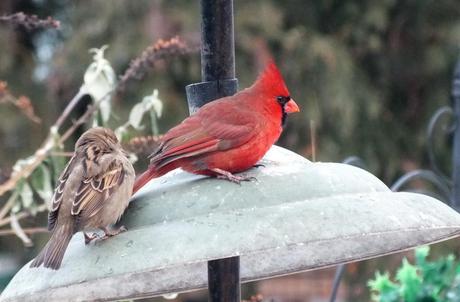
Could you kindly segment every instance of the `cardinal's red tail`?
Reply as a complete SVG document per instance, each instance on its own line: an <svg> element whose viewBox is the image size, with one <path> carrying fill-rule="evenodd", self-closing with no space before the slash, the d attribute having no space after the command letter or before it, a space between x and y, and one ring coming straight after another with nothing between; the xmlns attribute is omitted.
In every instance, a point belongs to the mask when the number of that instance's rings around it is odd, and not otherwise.
<svg viewBox="0 0 460 302"><path fill-rule="evenodd" d="M153 170L154 169L148 169L148 170L144 172L136 178L133 188L133 194L135 193L152 179L161 176L158 172Z"/></svg>
<svg viewBox="0 0 460 302"><path fill-rule="evenodd" d="M157 168L155 166L151 165L148 169L148 170L144 172L136 178L133 188L133 194L135 193L152 179L163 176L165 174L179 167L181 167L181 163L178 161L174 161L164 166Z"/></svg>

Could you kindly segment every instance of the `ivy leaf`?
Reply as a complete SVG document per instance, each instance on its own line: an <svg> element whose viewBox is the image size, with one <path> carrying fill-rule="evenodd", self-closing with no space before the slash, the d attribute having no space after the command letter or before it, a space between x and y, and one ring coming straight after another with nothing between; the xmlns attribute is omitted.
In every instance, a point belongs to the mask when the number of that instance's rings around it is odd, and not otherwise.
<svg viewBox="0 0 460 302"><path fill-rule="evenodd" d="M415 251L415 256L416 264L420 266L426 263L426 259L428 256L430 251L430 247L428 245L417 248Z"/></svg>
<svg viewBox="0 0 460 302"><path fill-rule="evenodd" d="M416 267L412 265L404 257L402 267L398 269L396 276L396 280L397 280L401 283L400 290L400 294L405 302L415 302L417 298L418 293L421 292L422 283L422 279L419 275Z"/></svg>
<svg viewBox="0 0 460 302"><path fill-rule="evenodd" d="M423 284L423 288L422 295L438 298L438 300L451 285L455 274L454 267L455 258L452 254L432 262L427 260L429 253L429 247L428 246L416 249L415 254L416 263L422 276Z"/></svg>
<svg viewBox="0 0 460 302"><path fill-rule="evenodd" d="M398 285L390 280L388 271L382 275L379 271L377 271L373 280L368 280L368 287L374 292L372 296L372 301L381 302L395 302L399 301L398 296L399 298Z"/></svg>

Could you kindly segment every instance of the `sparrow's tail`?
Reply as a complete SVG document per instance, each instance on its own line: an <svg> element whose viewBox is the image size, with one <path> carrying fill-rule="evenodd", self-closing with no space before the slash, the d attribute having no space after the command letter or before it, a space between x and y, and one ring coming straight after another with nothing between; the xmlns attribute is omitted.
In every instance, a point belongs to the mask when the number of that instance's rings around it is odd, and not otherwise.
<svg viewBox="0 0 460 302"><path fill-rule="evenodd" d="M63 257L69 243L73 235L73 226L70 224L65 224L61 226L57 226L52 235L50 239L43 249L31 264L30 267L38 267L43 264L45 268L50 268L56 270L60 268Z"/></svg>

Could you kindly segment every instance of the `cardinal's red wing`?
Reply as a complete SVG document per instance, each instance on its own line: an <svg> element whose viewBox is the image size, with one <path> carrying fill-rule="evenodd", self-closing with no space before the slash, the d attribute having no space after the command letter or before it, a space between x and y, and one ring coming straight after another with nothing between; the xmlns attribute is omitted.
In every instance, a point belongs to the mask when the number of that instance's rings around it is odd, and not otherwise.
<svg viewBox="0 0 460 302"><path fill-rule="evenodd" d="M159 147L151 156L151 165L157 168L160 168L178 159L200 155L211 152L218 151L222 151L237 147L247 142L251 139L260 131L260 127L256 113L247 111L233 111L227 112L223 111L216 114L213 109L205 111L201 111L196 115L188 118L167 133L163 138L163 142Z"/></svg>

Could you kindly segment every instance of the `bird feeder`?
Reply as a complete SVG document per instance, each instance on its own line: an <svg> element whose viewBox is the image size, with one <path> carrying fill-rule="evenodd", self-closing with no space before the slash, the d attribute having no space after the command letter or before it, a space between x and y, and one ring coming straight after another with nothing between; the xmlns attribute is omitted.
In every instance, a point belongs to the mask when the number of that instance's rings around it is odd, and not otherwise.
<svg viewBox="0 0 460 302"><path fill-rule="evenodd" d="M262 166L248 171L257 181L245 182L240 185L207 177L189 174L178 169L152 181L135 195L122 221L129 231L107 240L85 246L82 233L77 233L71 241L63 260L61 269L57 271L25 266L17 273L0 297L0 302L27 301L105 301L142 298L209 288L210 301L240 301L240 283L321 268L393 253L459 236L460 230L460 215L445 204L431 197L413 193L393 193L377 178L364 170L344 164L312 162L288 150L274 146L261 161ZM191 112L207 101L236 92L236 82L234 77L232 0L202 0L202 72L203 82L189 86L187 90Z"/></svg>
<svg viewBox="0 0 460 302"><path fill-rule="evenodd" d="M412 193L393 193L378 179L364 170L344 164L311 162L293 152L274 146L261 162L265 166L250 170L248 174L257 178L255 182L246 182L239 185L225 181L194 175L178 170L152 181L134 197L122 221L129 231L107 240L86 246L81 232L74 236L64 257L61 269L57 271L44 268L32 269L27 265L19 271L2 294L0 301L106 301L146 297L190 291L208 287L207 262L240 257L241 280L245 282L309 270L318 269L342 263L380 256L457 236L460 231L460 215L446 205L428 196ZM219 267L221 275L230 275L228 263ZM224 277L216 287L227 281Z"/></svg>

